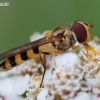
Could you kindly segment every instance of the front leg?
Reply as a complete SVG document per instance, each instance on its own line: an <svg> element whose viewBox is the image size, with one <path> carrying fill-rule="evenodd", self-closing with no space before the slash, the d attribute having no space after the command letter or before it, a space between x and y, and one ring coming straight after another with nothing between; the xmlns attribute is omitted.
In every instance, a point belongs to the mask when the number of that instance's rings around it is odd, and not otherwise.
<svg viewBox="0 0 100 100"><path fill-rule="evenodd" d="M87 52L90 51L92 51L94 54L94 56L98 55L98 53L93 47L92 48L89 44L85 43L83 44Z"/></svg>
<svg viewBox="0 0 100 100"><path fill-rule="evenodd" d="M83 45L75 45L77 46L73 46L71 47L73 51L75 51L81 49L81 46Z"/></svg>
<svg viewBox="0 0 100 100"><path fill-rule="evenodd" d="M92 51L94 53L95 57L98 53L95 49L88 44L86 43L82 44L84 45L84 49L86 50L86 53L82 50L81 45L77 45L72 47L72 50L75 51L81 49L81 50L86 57L91 61L92 61L97 64L98 64L98 62L88 55L88 51ZM83 62L79 56L77 54L78 58L81 60L82 64Z"/></svg>

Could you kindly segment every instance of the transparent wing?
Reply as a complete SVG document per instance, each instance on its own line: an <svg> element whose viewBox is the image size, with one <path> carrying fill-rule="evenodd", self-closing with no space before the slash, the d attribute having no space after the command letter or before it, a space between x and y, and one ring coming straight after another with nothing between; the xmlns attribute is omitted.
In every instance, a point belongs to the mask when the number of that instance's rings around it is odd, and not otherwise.
<svg viewBox="0 0 100 100"><path fill-rule="evenodd" d="M60 40L60 38L58 37L54 37L48 38L44 37L44 38L39 39L35 41L22 45L18 47L12 49L8 51L1 54L0 55L0 60L2 60L10 57L23 52L35 47L38 46L45 45L43 44L54 42L56 40ZM62 29L65 31L67 29L69 29L70 31L71 27L70 25L64 25L56 27L53 31L53 33L56 31L58 31L59 34L61 28Z"/></svg>

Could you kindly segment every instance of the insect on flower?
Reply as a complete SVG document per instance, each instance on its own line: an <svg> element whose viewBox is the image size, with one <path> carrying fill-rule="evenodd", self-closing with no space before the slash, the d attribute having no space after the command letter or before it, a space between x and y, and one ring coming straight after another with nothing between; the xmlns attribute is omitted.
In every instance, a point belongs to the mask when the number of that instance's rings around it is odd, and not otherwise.
<svg viewBox="0 0 100 100"><path fill-rule="evenodd" d="M74 21L73 23L69 25L65 25L59 26L53 29L53 30L46 33L45 37L42 38L35 41L31 42L27 44L25 44L16 48L14 48L8 51L1 54L0 55L0 60L5 60L4 62L0 64L0 70L8 70L22 63L27 60L31 59L36 56L39 55L39 56L44 68L44 71L41 84L40 83L40 87L43 81L44 76L46 69L46 63L45 58L44 60L42 56L41 58L41 54L46 55L55 55L62 54L66 52L69 52L70 50L75 51L82 48L80 47L83 45L87 52L89 51L91 51L95 54L93 55L97 55L98 53L99 52L95 51L96 50L87 43L91 40L92 35L89 29L90 28L94 26L93 24L87 24L81 21ZM94 61L96 64L97 62L92 59L93 58L89 56L88 53L86 53L84 51L84 53L88 59ZM79 44L80 45L75 45L76 43L77 41Z"/></svg>

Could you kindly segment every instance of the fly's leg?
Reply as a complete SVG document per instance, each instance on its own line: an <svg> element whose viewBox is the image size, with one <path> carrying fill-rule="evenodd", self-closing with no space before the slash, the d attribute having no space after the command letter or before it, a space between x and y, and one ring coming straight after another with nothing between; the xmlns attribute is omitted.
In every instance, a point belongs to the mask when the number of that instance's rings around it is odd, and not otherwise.
<svg viewBox="0 0 100 100"><path fill-rule="evenodd" d="M44 68L44 70L42 78L40 85L41 88L42 86L42 82L43 84L44 77L46 70L46 58L44 53L43 55L43 59L40 53L39 55L40 59L40 60Z"/></svg>
<svg viewBox="0 0 100 100"><path fill-rule="evenodd" d="M94 54L94 56L98 55L99 53L94 49L95 48L86 43L84 43L84 46L87 51L92 51Z"/></svg>
<svg viewBox="0 0 100 100"><path fill-rule="evenodd" d="M81 50L86 57L91 61L92 61L97 64L98 64L97 60L95 60L91 57L86 54L83 50Z"/></svg>
<svg viewBox="0 0 100 100"><path fill-rule="evenodd" d="M77 46L72 46L72 50L75 51L80 49L81 47L80 46L82 45L75 45Z"/></svg>
<svg viewBox="0 0 100 100"><path fill-rule="evenodd" d="M53 51L53 54L54 64L56 68L57 66L55 58L55 55Z"/></svg>
<svg viewBox="0 0 100 100"><path fill-rule="evenodd" d="M80 49L83 53L90 61L92 61L97 64L97 61L93 60L93 58L88 55L88 51L90 49L90 51L93 51L94 52L97 53L97 52L94 50L94 48L91 47L89 45L88 46L87 45L85 46L86 53L82 50L82 48L80 47L81 45L74 46L72 48L73 51L75 51ZM84 65L84 62L82 60L77 54L78 57ZM87 48L86 47L87 47ZM93 50L92 50L93 49Z"/></svg>
<svg viewBox="0 0 100 100"><path fill-rule="evenodd" d="M80 46L82 45L78 45L76 46L72 46L72 51L74 51L77 56L80 60L83 65L84 65L84 62L78 55L75 51L80 49L81 47Z"/></svg>

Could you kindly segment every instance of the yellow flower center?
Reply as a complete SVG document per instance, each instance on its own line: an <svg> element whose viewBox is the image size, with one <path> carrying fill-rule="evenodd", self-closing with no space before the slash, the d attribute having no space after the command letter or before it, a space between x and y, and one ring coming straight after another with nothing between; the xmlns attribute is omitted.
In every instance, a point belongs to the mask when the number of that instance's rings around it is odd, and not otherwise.
<svg viewBox="0 0 100 100"><path fill-rule="evenodd" d="M34 81L37 82L39 81L38 77L34 77Z"/></svg>

